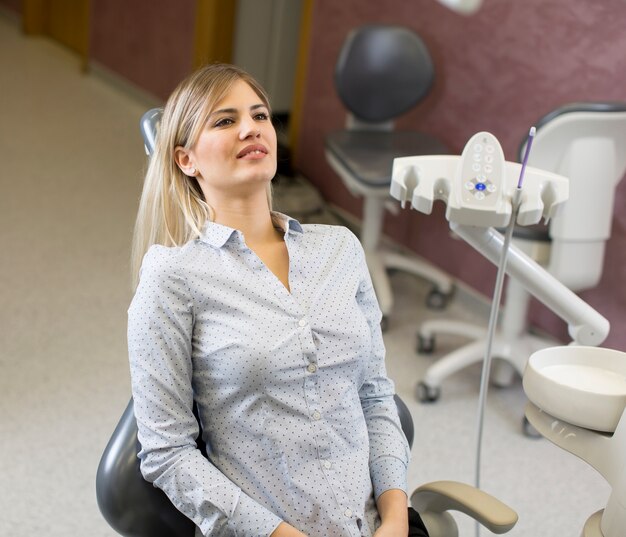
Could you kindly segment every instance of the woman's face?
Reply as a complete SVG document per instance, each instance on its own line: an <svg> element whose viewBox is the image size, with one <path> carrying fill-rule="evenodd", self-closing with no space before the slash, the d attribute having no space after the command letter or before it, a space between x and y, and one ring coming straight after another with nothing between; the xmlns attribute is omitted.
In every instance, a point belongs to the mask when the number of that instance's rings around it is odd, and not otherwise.
<svg viewBox="0 0 626 537"><path fill-rule="evenodd" d="M196 176L205 196L207 202L218 201L222 196L248 195L261 189L264 193L267 185L276 173L277 151L276 133L271 121L268 109L253 89L243 79L235 82L228 93L215 107L209 116L195 145L191 150L176 149L177 162L185 174ZM195 167L196 173L189 173Z"/></svg>

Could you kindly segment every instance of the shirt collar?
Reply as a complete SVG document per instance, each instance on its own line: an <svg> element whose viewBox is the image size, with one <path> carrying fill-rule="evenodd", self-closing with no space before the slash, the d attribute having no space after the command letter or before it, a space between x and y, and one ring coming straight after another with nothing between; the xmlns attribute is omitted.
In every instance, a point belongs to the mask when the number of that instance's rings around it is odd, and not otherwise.
<svg viewBox="0 0 626 537"><path fill-rule="evenodd" d="M239 230L209 221L207 221L204 226L202 231L201 240L216 248L221 248L234 236L240 236ZM303 229L300 223L295 219L278 212L271 212L275 225L279 226L286 234L293 233L303 234Z"/></svg>

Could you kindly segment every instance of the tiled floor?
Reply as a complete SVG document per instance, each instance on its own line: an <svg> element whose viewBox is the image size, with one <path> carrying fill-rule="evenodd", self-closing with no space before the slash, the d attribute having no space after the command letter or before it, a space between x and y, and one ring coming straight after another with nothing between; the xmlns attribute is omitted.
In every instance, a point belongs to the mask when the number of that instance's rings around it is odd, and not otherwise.
<svg viewBox="0 0 626 537"><path fill-rule="evenodd" d="M95 498L94 478L100 455L129 397L129 384L125 337L126 309L131 296L128 274L129 244L145 160L137 122L147 106L92 76L81 75L77 60L63 48L43 39L22 37L14 25L0 17L0 247L3 254L0 263L0 483L0 535L63 537L82 535L95 537L114 536L99 514ZM519 382L507 390L490 390L484 436L482 486L518 510L521 519L510 535L533 537L578 537L585 518L605 504L610 489L591 468L543 440L532 440L519 434L525 399ZM474 311L456 299L445 312L432 312L422 307L429 286L406 275L394 274L393 281L398 303L385 339L388 350L388 370L412 412L417 429L410 472L410 487L441 478L473 482L474 435L480 367L474 366L445 381L440 402L425 406L414 401L413 390L424 369L442 353L461 343L460 338L439 338L437 355L419 358L414 351L416 329L420 321L432 317L475 318ZM462 535L473 535L473 525L460 516Z"/></svg>

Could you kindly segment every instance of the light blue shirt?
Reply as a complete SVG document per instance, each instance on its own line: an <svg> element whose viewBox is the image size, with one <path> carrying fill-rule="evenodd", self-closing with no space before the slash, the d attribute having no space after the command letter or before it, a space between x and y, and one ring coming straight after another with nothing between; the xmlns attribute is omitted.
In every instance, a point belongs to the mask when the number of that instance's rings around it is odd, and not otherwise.
<svg viewBox="0 0 626 537"><path fill-rule="evenodd" d="M297 221L275 213L285 231L284 239L289 253L289 291L246 245L241 231L208 222L201 237L181 247L152 246L143 261L139 285L129 310L128 338L134 406L139 430L141 469L145 478L164 490L176 507L194 521L204 536L267 537L284 520L310 537L371 536L380 523L374 500L384 491L395 488L405 490L409 450L401 428L394 400L394 383L386 376L380 314L360 243L350 231L340 226L300 225ZM191 410L196 399L209 461L196 447L198 424Z"/></svg>

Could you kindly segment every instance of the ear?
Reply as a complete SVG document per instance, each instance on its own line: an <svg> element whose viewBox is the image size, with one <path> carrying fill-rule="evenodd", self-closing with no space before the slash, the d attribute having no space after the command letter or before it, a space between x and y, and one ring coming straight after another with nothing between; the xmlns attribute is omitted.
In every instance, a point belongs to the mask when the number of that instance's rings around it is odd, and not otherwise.
<svg viewBox="0 0 626 537"><path fill-rule="evenodd" d="M191 176L195 176L197 172L190 154L189 151L181 146L177 146L174 151L174 159L176 163L181 170L185 175Z"/></svg>

